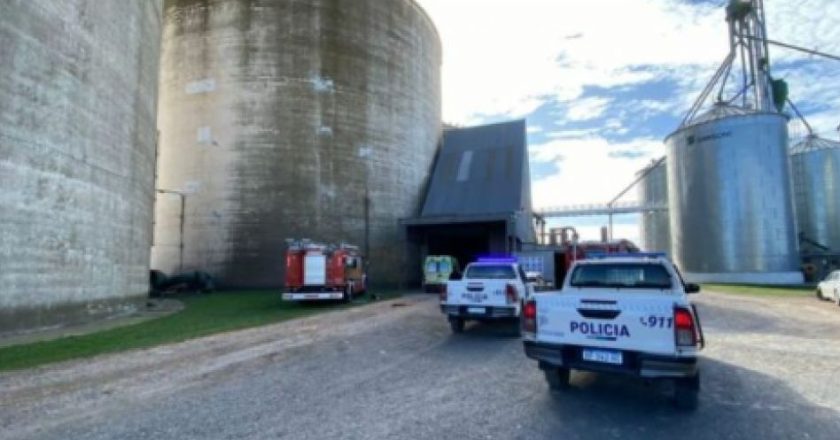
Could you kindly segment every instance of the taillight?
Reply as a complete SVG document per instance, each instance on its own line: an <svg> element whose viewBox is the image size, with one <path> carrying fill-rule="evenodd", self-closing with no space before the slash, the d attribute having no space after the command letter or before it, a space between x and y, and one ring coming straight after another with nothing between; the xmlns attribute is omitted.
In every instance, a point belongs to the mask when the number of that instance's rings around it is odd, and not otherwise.
<svg viewBox="0 0 840 440"><path fill-rule="evenodd" d="M447 285L445 283L440 287L439 292L440 301L442 302L446 302L448 297Z"/></svg>
<svg viewBox="0 0 840 440"><path fill-rule="evenodd" d="M537 329L537 307L535 302L532 300L525 303L522 313L523 331L531 333L536 333Z"/></svg>
<svg viewBox="0 0 840 440"><path fill-rule="evenodd" d="M675 337L677 346L684 347L692 347L697 345L697 333L694 318L690 311L684 308L675 308L674 311Z"/></svg>
<svg viewBox="0 0 840 440"><path fill-rule="evenodd" d="M506 292L506 298L508 304L514 304L518 302L518 292L516 286L512 284L507 284L505 292Z"/></svg>

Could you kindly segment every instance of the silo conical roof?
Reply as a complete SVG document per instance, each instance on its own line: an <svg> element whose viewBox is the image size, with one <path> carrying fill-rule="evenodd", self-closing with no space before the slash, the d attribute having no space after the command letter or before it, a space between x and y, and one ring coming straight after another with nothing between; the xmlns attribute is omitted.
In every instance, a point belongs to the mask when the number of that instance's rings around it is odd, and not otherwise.
<svg viewBox="0 0 840 440"><path fill-rule="evenodd" d="M801 154L813 151L825 149L835 149L840 148L840 142L831 140L815 135L808 135L805 139L791 147L790 154Z"/></svg>

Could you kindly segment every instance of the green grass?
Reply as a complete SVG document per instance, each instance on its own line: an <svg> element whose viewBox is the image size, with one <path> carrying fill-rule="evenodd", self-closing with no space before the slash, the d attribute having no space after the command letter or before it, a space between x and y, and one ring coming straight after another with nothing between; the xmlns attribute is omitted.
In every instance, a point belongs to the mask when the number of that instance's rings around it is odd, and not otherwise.
<svg viewBox="0 0 840 440"><path fill-rule="evenodd" d="M255 327L366 303L367 296L352 305L320 304L304 305L282 302L277 292L227 292L207 295L198 295L181 297L186 309L169 316L133 325L81 336L74 336L48 341L0 348L0 371L19 370L56 362L128 350L179 342L213 334ZM395 297L394 292L379 297Z"/></svg>
<svg viewBox="0 0 840 440"><path fill-rule="evenodd" d="M781 297L801 297L814 295L815 289L809 286L773 286L751 285L736 285L714 284L707 284L702 286L704 290L723 293L743 295Z"/></svg>

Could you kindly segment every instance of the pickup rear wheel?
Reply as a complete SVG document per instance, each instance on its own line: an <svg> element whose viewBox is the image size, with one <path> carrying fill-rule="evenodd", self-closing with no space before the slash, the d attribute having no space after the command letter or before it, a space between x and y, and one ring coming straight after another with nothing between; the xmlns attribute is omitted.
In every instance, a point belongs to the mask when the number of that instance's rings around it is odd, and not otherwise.
<svg viewBox="0 0 840 440"><path fill-rule="evenodd" d="M699 374L691 378L681 379L676 380L674 389L675 393L674 398L674 402L677 408L685 410L695 410L698 405L698 397L700 386L700 379Z"/></svg>
<svg viewBox="0 0 840 440"><path fill-rule="evenodd" d="M450 318L449 321L450 326L453 333L458 334L462 333L464 330L465 326L465 322L463 318Z"/></svg>
<svg viewBox="0 0 840 440"><path fill-rule="evenodd" d="M544 369L544 374L547 382L551 390L568 390L570 387L570 369L558 367Z"/></svg>

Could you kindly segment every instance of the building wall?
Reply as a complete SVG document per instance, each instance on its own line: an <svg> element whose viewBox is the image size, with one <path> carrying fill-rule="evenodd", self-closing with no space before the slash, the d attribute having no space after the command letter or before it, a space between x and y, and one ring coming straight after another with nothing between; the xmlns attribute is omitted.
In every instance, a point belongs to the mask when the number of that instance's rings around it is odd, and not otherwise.
<svg viewBox="0 0 840 440"><path fill-rule="evenodd" d="M156 1L86 0L0 1L0 229L0 332L71 322L131 310L137 299L147 295L152 216L156 131L155 119L162 3Z"/></svg>

